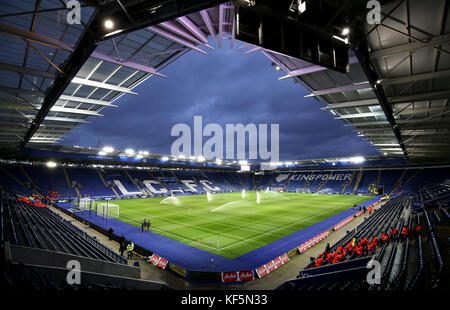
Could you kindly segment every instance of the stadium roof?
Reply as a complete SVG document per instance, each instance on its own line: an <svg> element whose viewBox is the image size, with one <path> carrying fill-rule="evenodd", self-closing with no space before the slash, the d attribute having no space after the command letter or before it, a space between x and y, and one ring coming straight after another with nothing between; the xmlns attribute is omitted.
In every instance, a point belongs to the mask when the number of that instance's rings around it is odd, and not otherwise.
<svg viewBox="0 0 450 310"><path fill-rule="evenodd" d="M54 144L79 125L88 122L91 117L102 117L101 111L106 107L115 108L114 101L124 95L132 96L139 95L132 89L150 77L164 78L161 70L189 50L205 54L214 48L208 44L210 38L217 42L220 49L223 40L231 40L231 47L236 46L234 35L236 28L233 2L209 1L208 5L223 3L212 7L200 9L174 19L113 35L108 39L93 44L88 30L96 20L98 8L91 5L97 1L81 1L88 4L81 7L81 24L69 25L65 20L67 11L60 0L18 0L0 8L0 143L1 149ZM311 90L310 96L327 103L325 110L355 129L355 133L364 136L385 155L403 157L415 160L428 160L448 158L450 148L448 106L450 74L448 4L447 0L434 0L432 5L420 0L386 1L382 8L382 22L379 26L367 25L364 34L366 47L358 43L355 53L350 54L350 69L348 73L340 73L243 42L236 48L245 54L262 53L272 61L273 65L288 74L280 79L293 79ZM121 6L122 11L133 21L127 2L127 8ZM146 1L130 1L130 5L146 3ZM83 56L82 44L86 44L87 55Z"/></svg>
<svg viewBox="0 0 450 310"><path fill-rule="evenodd" d="M350 55L350 71L346 74L339 73L284 56L268 52L275 63L288 73L280 79L297 78L312 91L310 95L325 101L328 105L321 109L332 112L336 119L343 120L347 126L352 126L357 134L366 137L381 153L390 156L405 156L411 160L428 160L449 158L450 142L449 136L450 118L448 100L450 96L450 24L448 18L450 10L448 1L444 0L424 1L416 0L397 0L382 6L380 25L371 25L365 23L364 36L368 42L367 48L361 51L360 56ZM361 58L369 62L361 66ZM364 59L366 51L368 58Z"/></svg>

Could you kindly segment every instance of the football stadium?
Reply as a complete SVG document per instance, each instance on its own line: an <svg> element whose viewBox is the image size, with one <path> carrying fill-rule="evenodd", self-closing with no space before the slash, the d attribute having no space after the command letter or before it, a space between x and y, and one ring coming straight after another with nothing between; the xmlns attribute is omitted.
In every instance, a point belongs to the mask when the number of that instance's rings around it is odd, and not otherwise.
<svg viewBox="0 0 450 310"><path fill-rule="evenodd" d="M237 290L251 292L266 291L295 293L382 292L448 291L450 287L450 108L450 2L446 0L278 0L169 0L15 0L0 0L0 112L1 282L6 291L114 291L199 291ZM267 303L266 295L252 295L251 304ZM179 299L178 304L198 302ZM225 70L234 70L230 79ZM270 76L262 83L259 76Z"/></svg>

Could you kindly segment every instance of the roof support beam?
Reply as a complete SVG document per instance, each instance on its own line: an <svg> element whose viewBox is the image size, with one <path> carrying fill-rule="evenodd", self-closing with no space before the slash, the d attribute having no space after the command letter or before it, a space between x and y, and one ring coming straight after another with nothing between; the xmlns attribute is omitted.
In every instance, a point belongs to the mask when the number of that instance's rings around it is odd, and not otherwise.
<svg viewBox="0 0 450 310"><path fill-rule="evenodd" d="M329 104L325 107L321 108L321 110L327 110L336 109L347 108L365 106L375 106L379 105L378 99L374 98L376 99L371 99L355 101L337 103Z"/></svg>
<svg viewBox="0 0 450 310"><path fill-rule="evenodd" d="M371 57L375 58L384 57L401 53L413 51L421 48L433 46L438 46L450 42L450 34L445 34L447 35L438 36L431 38L427 39L427 41L417 41L388 48L383 49L381 50L371 52Z"/></svg>
<svg viewBox="0 0 450 310"><path fill-rule="evenodd" d="M425 93L421 93L417 94L400 96L390 97L387 98L389 102L393 104L396 103L404 103L416 101L426 101L438 99L442 99L449 98L450 96L450 90L443 90L445 91L440 91Z"/></svg>
<svg viewBox="0 0 450 310"><path fill-rule="evenodd" d="M88 110L82 109L69 108L58 106L53 106L50 111L52 112L63 113L74 114L79 115L94 116L98 116L100 117L104 115L98 113L95 111Z"/></svg>
<svg viewBox="0 0 450 310"><path fill-rule="evenodd" d="M0 23L0 33L6 34L12 36L17 37L43 45L49 46L51 47L68 51L72 51L73 47L69 44L59 40L52 38L33 32L17 27L2 23Z"/></svg>
<svg viewBox="0 0 450 310"><path fill-rule="evenodd" d="M73 118L57 117L50 116L46 116L44 120L45 121L49 121L66 122L83 123L90 123L84 119ZM47 125L50 127L53 125Z"/></svg>
<svg viewBox="0 0 450 310"><path fill-rule="evenodd" d="M440 78L444 78L450 76L450 70L442 70L440 71L427 73L401 77L386 79L381 79L380 81L383 86L388 85L392 85L406 83L414 82L423 80L427 80Z"/></svg>
<svg viewBox="0 0 450 310"><path fill-rule="evenodd" d="M389 103L383 88L381 84L377 84L379 77L375 70L374 65L372 64L366 39L360 41L360 43L355 50L355 55L356 55L361 66L378 100L383 111L384 115L389 123L394 134L403 151L405 157L408 159L408 155L402 139L402 136L395 119L393 113L392 107Z"/></svg>
<svg viewBox="0 0 450 310"><path fill-rule="evenodd" d="M327 68L317 65L313 65L311 66L305 67L300 69L288 72L288 75L279 78L279 80L282 80L308 74L325 70L329 70ZM349 57L349 63L350 65L354 63L358 62L356 55L351 57Z"/></svg>
<svg viewBox="0 0 450 310"><path fill-rule="evenodd" d="M84 103L99 105L103 106L114 107L119 107L116 105L114 105L110 103L107 101L98 100L94 99L78 97L65 95L61 95L59 98L59 100L63 100L79 102Z"/></svg>
<svg viewBox="0 0 450 310"><path fill-rule="evenodd" d="M163 29L162 29L158 26L150 26L145 29L147 29L152 32L164 37L170 40L174 41L179 44L185 46L189 48L197 51L203 54L207 54L206 52L197 47L193 44Z"/></svg>
<svg viewBox="0 0 450 310"><path fill-rule="evenodd" d="M200 12L200 14L205 24L209 31L211 36L213 37L214 41L217 41L216 34L214 27L207 10L204 10Z"/></svg>
<svg viewBox="0 0 450 310"><path fill-rule="evenodd" d="M136 95L138 94L136 93L127 88L111 84L104 83L76 77L74 77L71 81L71 83L85 85L94 87L98 88L107 89L120 92L125 93Z"/></svg>
<svg viewBox="0 0 450 310"><path fill-rule="evenodd" d="M40 124L45 120L65 121L80 122L84 123L88 121L77 119L73 119L54 117L46 117L58 99L69 85L84 64L97 47L98 40L94 33L90 30L90 25L87 25L80 37L77 44L61 69L66 74L58 74L52 85L46 92L41 108L33 120L27 132L20 143L19 149L23 148L31 139L39 128ZM94 13L93 19L96 20L96 13Z"/></svg>
<svg viewBox="0 0 450 310"><path fill-rule="evenodd" d="M0 92L12 94L30 95L33 96L44 97L44 93L40 91L36 90L32 90L15 88L3 86L0 86Z"/></svg>
<svg viewBox="0 0 450 310"><path fill-rule="evenodd" d="M163 27L189 40L193 43L198 44L203 44L200 40L193 36L192 35L192 34L185 31L186 30L182 28L177 25L173 22L172 21L168 21L160 24L159 26Z"/></svg>
<svg viewBox="0 0 450 310"><path fill-rule="evenodd" d="M379 111L381 112L377 112L359 113L354 114L340 115L341 116L334 118L337 119L342 119L359 118L370 117L381 116L385 116L384 113L385 112Z"/></svg>
<svg viewBox="0 0 450 310"><path fill-rule="evenodd" d="M34 42L43 45L49 46L57 49L61 49L69 52L73 52L75 50L71 44L55 39L29 31L16 27L0 23L0 32L5 34L10 35ZM115 57L97 52L93 52L91 56L98 59L139 70L162 77L166 77L165 75L161 74L155 69L151 67L128 61L122 61L115 58Z"/></svg>
<svg viewBox="0 0 450 310"><path fill-rule="evenodd" d="M360 127L373 126L389 126L389 124L387 120L381 120L379 121L374 121L360 122L350 123L343 126L346 126Z"/></svg>
<svg viewBox="0 0 450 310"><path fill-rule="evenodd" d="M42 77L45 78L54 79L56 75L56 74L49 72L18 66L0 62L0 69L3 70L20 73L20 74L24 74Z"/></svg>
<svg viewBox="0 0 450 310"><path fill-rule="evenodd" d="M131 61L119 60L112 56L104 54L97 52L92 52L91 57L108 62L138 70L162 77L166 78L167 76L158 72L157 69L144 65L132 62Z"/></svg>
<svg viewBox="0 0 450 310"><path fill-rule="evenodd" d="M179 19L176 20L185 27L197 37L201 41L206 44L208 43L207 36L202 32L200 28L198 28L190 19L185 16L177 18Z"/></svg>
<svg viewBox="0 0 450 310"><path fill-rule="evenodd" d="M305 98L310 97L319 96L336 93L342 92L349 91L364 89L370 89L371 87L370 83L366 82L362 82L364 83L355 84L351 84L334 88L326 89L315 91L308 95L304 96Z"/></svg>

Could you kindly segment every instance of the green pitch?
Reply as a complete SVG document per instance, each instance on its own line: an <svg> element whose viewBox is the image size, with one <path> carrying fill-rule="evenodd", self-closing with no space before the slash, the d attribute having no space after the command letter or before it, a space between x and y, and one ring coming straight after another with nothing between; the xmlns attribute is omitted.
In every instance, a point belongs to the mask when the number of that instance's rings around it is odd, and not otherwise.
<svg viewBox="0 0 450 310"><path fill-rule="evenodd" d="M371 198L366 196L315 194L260 192L260 203L256 203L257 197L257 192L246 192L246 197L242 199L242 193L212 194L209 202L206 195L186 196L110 201L120 206L120 215L119 220L140 227L144 218L150 219L152 232L171 238L192 246L232 259L321 221Z"/></svg>

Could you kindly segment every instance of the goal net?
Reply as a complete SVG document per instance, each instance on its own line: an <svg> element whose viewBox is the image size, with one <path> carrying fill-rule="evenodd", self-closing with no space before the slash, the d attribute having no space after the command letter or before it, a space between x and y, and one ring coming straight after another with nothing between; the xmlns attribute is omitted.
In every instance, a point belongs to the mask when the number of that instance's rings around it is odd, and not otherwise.
<svg viewBox="0 0 450 310"><path fill-rule="evenodd" d="M102 217L119 217L119 212L120 208L118 204L109 203L103 202L98 202L96 205L96 214Z"/></svg>
<svg viewBox="0 0 450 310"><path fill-rule="evenodd" d="M88 211L93 209L94 204L94 200L90 198L81 198L79 201L79 210L82 211Z"/></svg>

